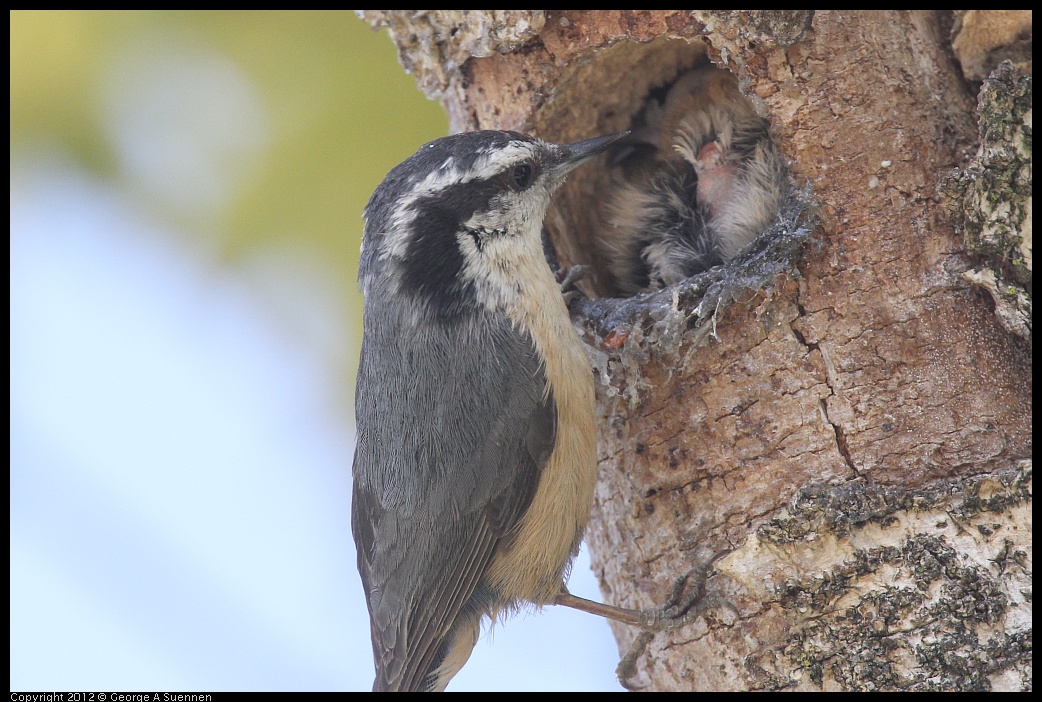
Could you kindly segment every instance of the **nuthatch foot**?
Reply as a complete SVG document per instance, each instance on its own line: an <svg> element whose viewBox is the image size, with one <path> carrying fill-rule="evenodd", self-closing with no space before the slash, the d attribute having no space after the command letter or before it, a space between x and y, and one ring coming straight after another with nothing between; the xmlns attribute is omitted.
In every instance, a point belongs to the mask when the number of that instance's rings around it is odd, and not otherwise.
<svg viewBox="0 0 1042 702"><path fill-rule="evenodd" d="M606 229L600 234L618 293L627 294L665 287L729 260L767 228L777 214L787 190L785 162L770 137L767 120L759 117L751 103L739 91L736 77L728 71L709 66L682 73L661 99L650 97L631 136L615 147L616 181L607 202Z"/></svg>
<svg viewBox="0 0 1042 702"><path fill-rule="evenodd" d="M542 249L541 226L552 194L569 172L615 144L623 135L606 136L561 146L508 131L477 131L436 139L390 171L368 202L358 281L364 293L364 331L356 394L357 442L353 468L352 528L370 619L376 671L374 690L442 690L466 662L478 638L482 619L513 611L524 603L552 604L564 597L564 582L588 521L596 475L594 389L590 365Z"/></svg>

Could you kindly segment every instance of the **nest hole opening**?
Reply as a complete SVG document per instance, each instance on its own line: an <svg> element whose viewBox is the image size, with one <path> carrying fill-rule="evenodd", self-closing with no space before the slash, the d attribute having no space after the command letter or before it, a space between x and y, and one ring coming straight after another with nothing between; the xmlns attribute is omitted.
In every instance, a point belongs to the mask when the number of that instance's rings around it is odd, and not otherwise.
<svg viewBox="0 0 1042 702"><path fill-rule="evenodd" d="M625 297L647 290L656 290L727 261L764 229L779 209L786 185L784 160L770 140L768 125L738 88L737 76L725 69L713 67L702 40L658 39L646 43L621 42L602 50L564 76L545 107L533 118L533 131L564 143L627 130L631 135L592 164L576 171L557 195L545 221L555 260L562 266L583 265L589 270L577 287L590 298Z"/></svg>

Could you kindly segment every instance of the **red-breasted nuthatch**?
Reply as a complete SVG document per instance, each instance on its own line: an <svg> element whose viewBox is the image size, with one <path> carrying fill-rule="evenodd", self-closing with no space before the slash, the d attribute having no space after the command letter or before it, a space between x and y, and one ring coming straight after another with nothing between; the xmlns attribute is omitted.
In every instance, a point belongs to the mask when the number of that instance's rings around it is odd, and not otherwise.
<svg viewBox="0 0 1042 702"><path fill-rule="evenodd" d="M664 287L729 260L767 228L777 214L787 191L785 162L770 137L768 122L757 114L752 104L740 92L734 74L708 65L682 74L661 98L650 97L630 138L617 145L614 160L618 165L616 183L607 201L607 226L601 236L618 293L627 294Z"/></svg>
<svg viewBox="0 0 1042 702"><path fill-rule="evenodd" d="M481 619L513 610L523 603L548 604L558 599L587 522L596 475L594 393L590 364L572 324L558 284L545 259L541 239L542 222L552 194L570 171L605 150L624 135L602 137L560 146L508 131L477 131L435 139L390 172L369 199L358 279L364 294L364 331L356 394L357 444L354 461L352 524L360 572L369 610L376 671L374 690L442 690L466 662L479 636Z"/></svg>

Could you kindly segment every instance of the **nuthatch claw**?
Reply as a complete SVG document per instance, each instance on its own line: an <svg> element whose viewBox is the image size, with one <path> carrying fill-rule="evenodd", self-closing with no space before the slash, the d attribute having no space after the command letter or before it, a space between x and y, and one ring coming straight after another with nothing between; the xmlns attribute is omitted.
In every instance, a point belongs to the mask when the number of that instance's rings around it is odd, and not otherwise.
<svg viewBox="0 0 1042 702"><path fill-rule="evenodd" d="M570 305L573 300L583 294L576 286L578 282L588 276L590 271L589 267L581 264L574 264L567 268L559 268L555 275L561 290L566 305Z"/></svg>
<svg viewBox="0 0 1042 702"><path fill-rule="evenodd" d="M731 609L737 617L737 611L732 604L715 596L706 596L705 587L711 568L720 558L729 553L731 549L718 551L706 561L674 581L668 601L662 609L645 611L642 629L638 634L616 668L616 674L622 686L630 690L636 690L645 688L631 680L637 674L636 665L656 633L674 631L692 623L713 607L723 607Z"/></svg>

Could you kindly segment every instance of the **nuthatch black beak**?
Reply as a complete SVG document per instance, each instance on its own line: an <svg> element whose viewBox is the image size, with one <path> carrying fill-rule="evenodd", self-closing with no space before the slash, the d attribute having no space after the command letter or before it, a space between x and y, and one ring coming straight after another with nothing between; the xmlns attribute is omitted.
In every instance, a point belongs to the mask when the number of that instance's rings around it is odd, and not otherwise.
<svg viewBox="0 0 1042 702"><path fill-rule="evenodd" d="M552 174L555 181L561 181L569 172L607 150L630 133L629 131L589 139L559 147L559 159L552 169Z"/></svg>

